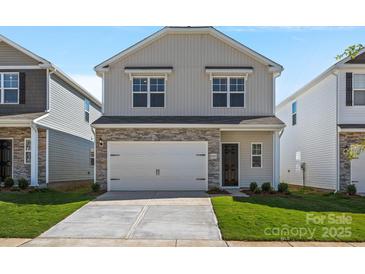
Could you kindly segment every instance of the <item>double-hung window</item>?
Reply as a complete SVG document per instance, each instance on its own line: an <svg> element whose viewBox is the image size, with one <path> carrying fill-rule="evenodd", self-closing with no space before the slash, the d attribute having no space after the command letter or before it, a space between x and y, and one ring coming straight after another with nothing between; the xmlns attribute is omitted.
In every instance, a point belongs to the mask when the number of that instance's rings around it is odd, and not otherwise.
<svg viewBox="0 0 365 274"><path fill-rule="evenodd" d="M24 163L27 164L31 164L31 139L29 138L25 138L24 141Z"/></svg>
<svg viewBox="0 0 365 274"><path fill-rule="evenodd" d="M0 84L1 98L0 103L3 104L19 104L19 73L13 72L3 72L5 73L0 73Z"/></svg>
<svg viewBox="0 0 365 274"><path fill-rule="evenodd" d="M212 85L213 101L213 107L245 107L245 77L213 77Z"/></svg>
<svg viewBox="0 0 365 274"><path fill-rule="evenodd" d="M353 105L356 106L365 106L365 74L354 74L353 77Z"/></svg>
<svg viewBox="0 0 365 274"><path fill-rule="evenodd" d="M148 108L159 107L165 107L165 78L161 77L133 77L133 85L132 89L133 97L133 107L144 107Z"/></svg>
<svg viewBox="0 0 365 274"><path fill-rule="evenodd" d="M251 167L254 168L261 168L262 166L262 143L251 143Z"/></svg>
<svg viewBox="0 0 365 274"><path fill-rule="evenodd" d="M297 124L297 103L296 101L292 103L292 124L293 126Z"/></svg>
<svg viewBox="0 0 365 274"><path fill-rule="evenodd" d="M89 122L90 118L90 101L86 99L84 101L84 118L86 122Z"/></svg>
<svg viewBox="0 0 365 274"><path fill-rule="evenodd" d="M94 147L90 148L90 152L89 156L90 162L90 166L94 166L95 162L95 157L94 148L92 148Z"/></svg>

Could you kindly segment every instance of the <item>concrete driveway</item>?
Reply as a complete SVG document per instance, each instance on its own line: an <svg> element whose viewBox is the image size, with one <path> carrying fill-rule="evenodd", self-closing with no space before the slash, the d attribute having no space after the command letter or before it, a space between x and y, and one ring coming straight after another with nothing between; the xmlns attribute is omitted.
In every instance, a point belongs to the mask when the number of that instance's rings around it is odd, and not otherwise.
<svg viewBox="0 0 365 274"><path fill-rule="evenodd" d="M40 238L81 238L90 239L94 238L103 239L135 239L158 240L220 240L221 236L209 197L205 192L109 192L100 196L95 200L90 202L56 225L41 235Z"/></svg>

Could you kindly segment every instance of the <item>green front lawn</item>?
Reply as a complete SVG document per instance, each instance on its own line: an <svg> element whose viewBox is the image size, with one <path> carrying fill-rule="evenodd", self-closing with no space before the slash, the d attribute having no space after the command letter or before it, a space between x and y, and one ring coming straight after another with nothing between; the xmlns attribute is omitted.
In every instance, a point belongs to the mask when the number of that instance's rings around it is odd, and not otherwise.
<svg viewBox="0 0 365 274"><path fill-rule="evenodd" d="M278 196L274 195L257 195L247 198L233 198L228 196L216 197L212 198L213 205L224 240L296 240L307 241L311 240L320 241L365 241L365 197L350 197L343 195L337 195L320 193L313 191L307 191L299 190L293 191L291 195Z"/></svg>
<svg viewBox="0 0 365 274"><path fill-rule="evenodd" d="M90 193L90 189L83 188L69 192L62 192L53 190L49 190L45 192L36 192L32 193L24 192L0 192L0 237L34 238L54 225L91 200L95 198L95 195Z"/></svg>

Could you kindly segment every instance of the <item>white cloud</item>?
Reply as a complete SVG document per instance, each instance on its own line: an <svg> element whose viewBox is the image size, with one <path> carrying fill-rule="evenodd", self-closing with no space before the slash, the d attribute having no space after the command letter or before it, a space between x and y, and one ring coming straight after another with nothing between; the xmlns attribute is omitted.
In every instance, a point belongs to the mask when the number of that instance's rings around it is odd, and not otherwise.
<svg viewBox="0 0 365 274"><path fill-rule="evenodd" d="M89 74L72 74L71 77L79 84L95 97L101 101L102 97L102 82L101 78L95 75Z"/></svg>

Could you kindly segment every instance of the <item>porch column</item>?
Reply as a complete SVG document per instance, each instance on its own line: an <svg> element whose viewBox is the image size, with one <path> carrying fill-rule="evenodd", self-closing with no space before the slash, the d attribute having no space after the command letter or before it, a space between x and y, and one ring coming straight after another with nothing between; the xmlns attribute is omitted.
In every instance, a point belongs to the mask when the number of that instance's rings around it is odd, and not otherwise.
<svg viewBox="0 0 365 274"><path fill-rule="evenodd" d="M273 178L273 185L274 189L277 189L277 187L280 182L280 140L279 131L274 131L273 134Z"/></svg>
<svg viewBox="0 0 365 274"><path fill-rule="evenodd" d="M31 186L38 186L38 130L36 126L32 124L31 129Z"/></svg>

